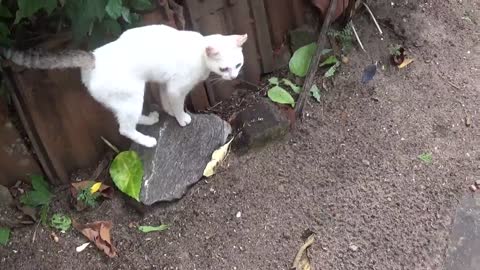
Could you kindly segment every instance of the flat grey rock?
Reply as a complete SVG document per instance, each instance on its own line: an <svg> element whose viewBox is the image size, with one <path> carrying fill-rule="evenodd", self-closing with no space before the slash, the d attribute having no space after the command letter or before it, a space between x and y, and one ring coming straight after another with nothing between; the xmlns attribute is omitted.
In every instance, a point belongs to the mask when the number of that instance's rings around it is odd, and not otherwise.
<svg viewBox="0 0 480 270"><path fill-rule="evenodd" d="M475 193L464 196L457 209L455 218L449 241L445 266L445 270L476 270L480 269L480 195Z"/></svg>
<svg viewBox="0 0 480 270"><path fill-rule="evenodd" d="M138 126L138 130L143 133L157 138L157 146L153 148L148 148L134 143L131 148L138 153L144 164L144 176L140 196L140 201L146 205L150 205L156 202L163 202L179 199L185 194L189 187L200 180L207 164L211 159L212 153L221 146L226 143L228 135L231 133L231 127L227 122L215 115L199 114L191 114L192 118L192 122L185 127L180 127L176 120L172 117L161 113L159 123L152 126Z"/></svg>

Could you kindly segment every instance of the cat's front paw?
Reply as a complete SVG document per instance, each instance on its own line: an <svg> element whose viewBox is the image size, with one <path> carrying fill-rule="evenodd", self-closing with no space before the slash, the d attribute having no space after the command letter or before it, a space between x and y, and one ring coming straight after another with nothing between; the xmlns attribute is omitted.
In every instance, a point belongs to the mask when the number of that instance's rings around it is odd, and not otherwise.
<svg viewBox="0 0 480 270"><path fill-rule="evenodd" d="M185 126L191 123L191 116L187 113L183 113L183 114L176 118L180 126L184 127Z"/></svg>
<svg viewBox="0 0 480 270"><path fill-rule="evenodd" d="M150 147L154 147L157 143L157 140L155 138L148 136L146 136L142 138L138 143L150 148Z"/></svg>

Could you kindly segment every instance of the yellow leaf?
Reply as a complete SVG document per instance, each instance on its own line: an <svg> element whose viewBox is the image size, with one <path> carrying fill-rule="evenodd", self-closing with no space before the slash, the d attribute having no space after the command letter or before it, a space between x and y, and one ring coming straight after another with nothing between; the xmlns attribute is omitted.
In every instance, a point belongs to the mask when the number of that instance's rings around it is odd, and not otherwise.
<svg viewBox="0 0 480 270"><path fill-rule="evenodd" d="M221 147L213 152L211 161L209 162L204 170L203 175L206 177L210 177L215 174L215 170L219 163L221 163L225 158L228 152L229 148L230 145L233 140L233 137L231 140Z"/></svg>
<svg viewBox="0 0 480 270"><path fill-rule="evenodd" d="M296 256L295 257L292 268L295 270L310 270L312 269L311 265L310 260L307 255L307 249L314 243L315 239L315 235L313 234L308 237L308 238L298 251Z"/></svg>
<svg viewBox="0 0 480 270"><path fill-rule="evenodd" d="M95 185L94 183L90 189L91 194L93 194L99 190L102 184L101 182L96 182Z"/></svg>
<svg viewBox="0 0 480 270"><path fill-rule="evenodd" d="M407 58L397 67L400 69L405 67L414 61L414 59L408 58Z"/></svg>

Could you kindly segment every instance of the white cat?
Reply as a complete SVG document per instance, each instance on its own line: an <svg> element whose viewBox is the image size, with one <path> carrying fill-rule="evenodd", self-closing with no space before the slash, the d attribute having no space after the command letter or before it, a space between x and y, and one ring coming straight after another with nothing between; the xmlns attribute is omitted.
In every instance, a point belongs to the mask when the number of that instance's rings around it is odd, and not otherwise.
<svg viewBox="0 0 480 270"><path fill-rule="evenodd" d="M161 91L160 95L164 110L170 115L175 117L181 127L187 125L192 121L190 115L185 112L184 107L185 98L195 85L207 78L211 72L216 73L226 80L231 80L237 77L244 61L242 50L242 45L247 41L247 35L214 35L204 36L194 31L180 31L165 25L151 25L131 29L124 32L118 39L91 52L72 50L56 53L50 53L30 50L25 52L10 50L3 50L4 57L19 65L31 68L47 69L77 67L81 67L82 81L94 98L112 111L118 120L120 133L138 143L148 147L153 147L157 143L155 138L142 134L135 129L137 124L152 125L158 122L159 116L157 112L152 112L148 115L142 115L145 83L149 81L164 84L166 91Z"/></svg>

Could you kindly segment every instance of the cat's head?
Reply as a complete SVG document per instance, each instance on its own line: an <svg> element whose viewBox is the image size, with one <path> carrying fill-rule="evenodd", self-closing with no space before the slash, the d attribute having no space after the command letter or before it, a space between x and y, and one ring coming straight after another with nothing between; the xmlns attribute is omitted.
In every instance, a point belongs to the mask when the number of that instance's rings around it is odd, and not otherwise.
<svg viewBox="0 0 480 270"><path fill-rule="evenodd" d="M206 64L210 71L220 76L226 80L231 80L237 77L244 63L244 59L242 50L242 46L247 40L247 34L242 35L215 35L207 36L207 40L208 44L205 50L206 58Z"/></svg>

